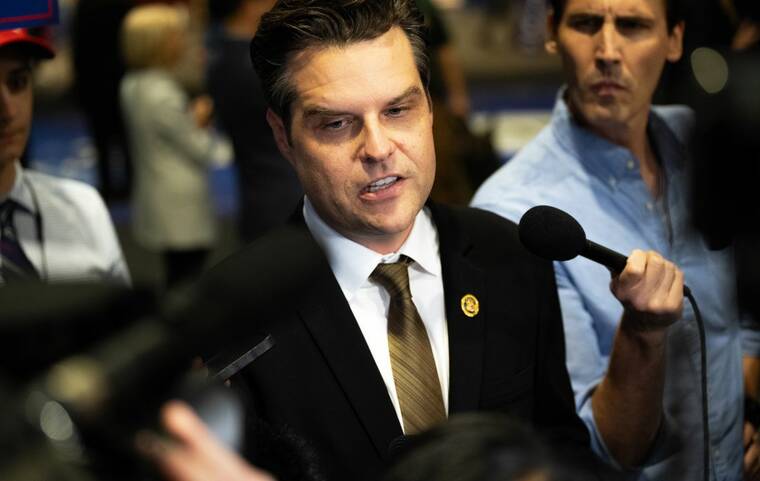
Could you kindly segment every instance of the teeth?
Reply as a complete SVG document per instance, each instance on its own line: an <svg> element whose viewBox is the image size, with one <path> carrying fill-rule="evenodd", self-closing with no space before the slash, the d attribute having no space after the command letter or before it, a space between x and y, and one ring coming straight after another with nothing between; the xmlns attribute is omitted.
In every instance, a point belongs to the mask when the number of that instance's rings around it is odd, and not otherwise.
<svg viewBox="0 0 760 481"><path fill-rule="evenodd" d="M397 181L399 177L393 176L387 177L374 182L367 187L367 192L375 192L383 189L388 187Z"/></svg>

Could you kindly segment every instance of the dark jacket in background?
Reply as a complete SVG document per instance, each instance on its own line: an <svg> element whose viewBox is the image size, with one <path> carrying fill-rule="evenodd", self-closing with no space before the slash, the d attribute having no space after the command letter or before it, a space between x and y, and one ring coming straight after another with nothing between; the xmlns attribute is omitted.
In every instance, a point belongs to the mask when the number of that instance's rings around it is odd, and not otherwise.
<svg viewBox="0 0 760 481"><path fill-rule="evenodd" d="M229 36L220 27L210 33L208 45L209 49L209 65L207 73L207 88L214 101L215 114L221 127L230 137L233 144L239 184L240 233L244 241L251 241L273 227L285 223L290 216L303 195L299 182L289 162L280 155L265 117L267 108L260 82L251 64L249 52L250 39L242 39Z"/></svg>

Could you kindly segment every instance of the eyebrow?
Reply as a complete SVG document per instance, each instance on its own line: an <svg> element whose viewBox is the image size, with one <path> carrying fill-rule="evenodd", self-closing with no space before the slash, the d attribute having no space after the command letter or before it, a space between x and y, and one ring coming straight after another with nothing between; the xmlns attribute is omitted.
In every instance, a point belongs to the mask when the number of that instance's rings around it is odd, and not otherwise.
<svg viewBox="0 0 760 481"><path fill-rule="evenodd" d="M29 64L22 64L15 68L13 68L10 72L10 74L31 73L33 69L31 65Z"/></svg>
<svg viewBox="0 0 760 481"><path fill-rule="evenodd" d="M655 19L650 17L641 15L632 14L630 15L623 15L615 17L615 21L633 21L640 22L646 24L650 24L655 22Z"/></svg>
<svg viewBox="0 0 760 481"><path fill-rule="evenodd" d="M304 119L321 116L335 117L352 114L349 112L329 109L329 108L318 106L314 106L312 107L307 107L304 112ZM422 96L422 92L419 86L412 86L400 95L390 100L386 105L395 105Z"/></svg>
<svg viewBox="0 0 760 481"><path fill-rule="evenodd" d="M569 13L566 17L568 21L573 20L600 19L605 17L605 13L591 12L575 12L573 13ZM614 16L614 21L635 21L652 22L655 20L649 16L633 13L631 14L618 15Z"/></svg>

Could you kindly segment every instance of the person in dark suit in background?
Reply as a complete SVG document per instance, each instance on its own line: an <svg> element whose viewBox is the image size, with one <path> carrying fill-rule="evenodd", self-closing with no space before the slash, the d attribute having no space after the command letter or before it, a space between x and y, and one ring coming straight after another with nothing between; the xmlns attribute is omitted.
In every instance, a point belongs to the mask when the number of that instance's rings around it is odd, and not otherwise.
<svg viewBox="0 0 760 481"><path fill-rule="evenodd" d="M73 66L77 99L86 119L97 155L99 190L107 202L128 199L131 186L131 165L122 114L119 102L119 84L125 72L125 65L119 49L119 32L122 21L135 2L128 0L78 0L74 11L72 31ZM121 180L117 174L118 169L124 171Z"/></svg>
<svg viewBox="0 0 760 481"><path fill-rule="evenodd" d="M270 229L286 222L298 203L303 193L292 166L280 155L265 119L266 104L259 80L250 63L249 44L256 30L260 17L274 2L270 0L215 0L209 3L209 12L215 24L209 35L209 65L207 71L207 88L214 101L216 115L221 126L229 135L232 141L238 177L239 200L239 232L243 241L250 242Z"/></svg>
<svg viewBox="0 0 760 481"><path fill-rule="evenodd" d="M529 254L519 243L515 224L478 209L445 207L427 201L436 171L427 63L421 17L412 0L292 0L279 2L263 18L252 44L252 57L270 107L266 114L281 153L292 163L307 195L293 222L252 244L211 271L201 285L203 309L225 319L235 315L252 335L242 339L243 349L229 349L210 363L246 395L250 425L293 436L314 453L326 480L378 479L405 438L443 422L449 414L471 411L499 411L532 424L554 446L590 463L588 434L576 416L566 367L559 307L551 264ZM281 479L285 479L259 449L252 449L248 459ZM661 289L669 289L653 272L625 272L632 280L646 280ZM299 274L299 258L312 266ZM250 428L249 439L257 439L258 429Z"/></svg>

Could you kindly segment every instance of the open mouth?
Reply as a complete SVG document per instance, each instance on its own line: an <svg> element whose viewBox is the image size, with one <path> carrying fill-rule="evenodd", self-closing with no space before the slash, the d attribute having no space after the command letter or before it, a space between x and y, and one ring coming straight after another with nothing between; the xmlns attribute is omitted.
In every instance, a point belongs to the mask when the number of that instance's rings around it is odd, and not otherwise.
<svg viewBox="0 0 760 481"><path fill-rule="evenodd" d="M389 188L395 184L401 179L397 176L389 176L377 180L373 182L364 188L362 192L369 193L373 193L381 191Z"/></svg>

